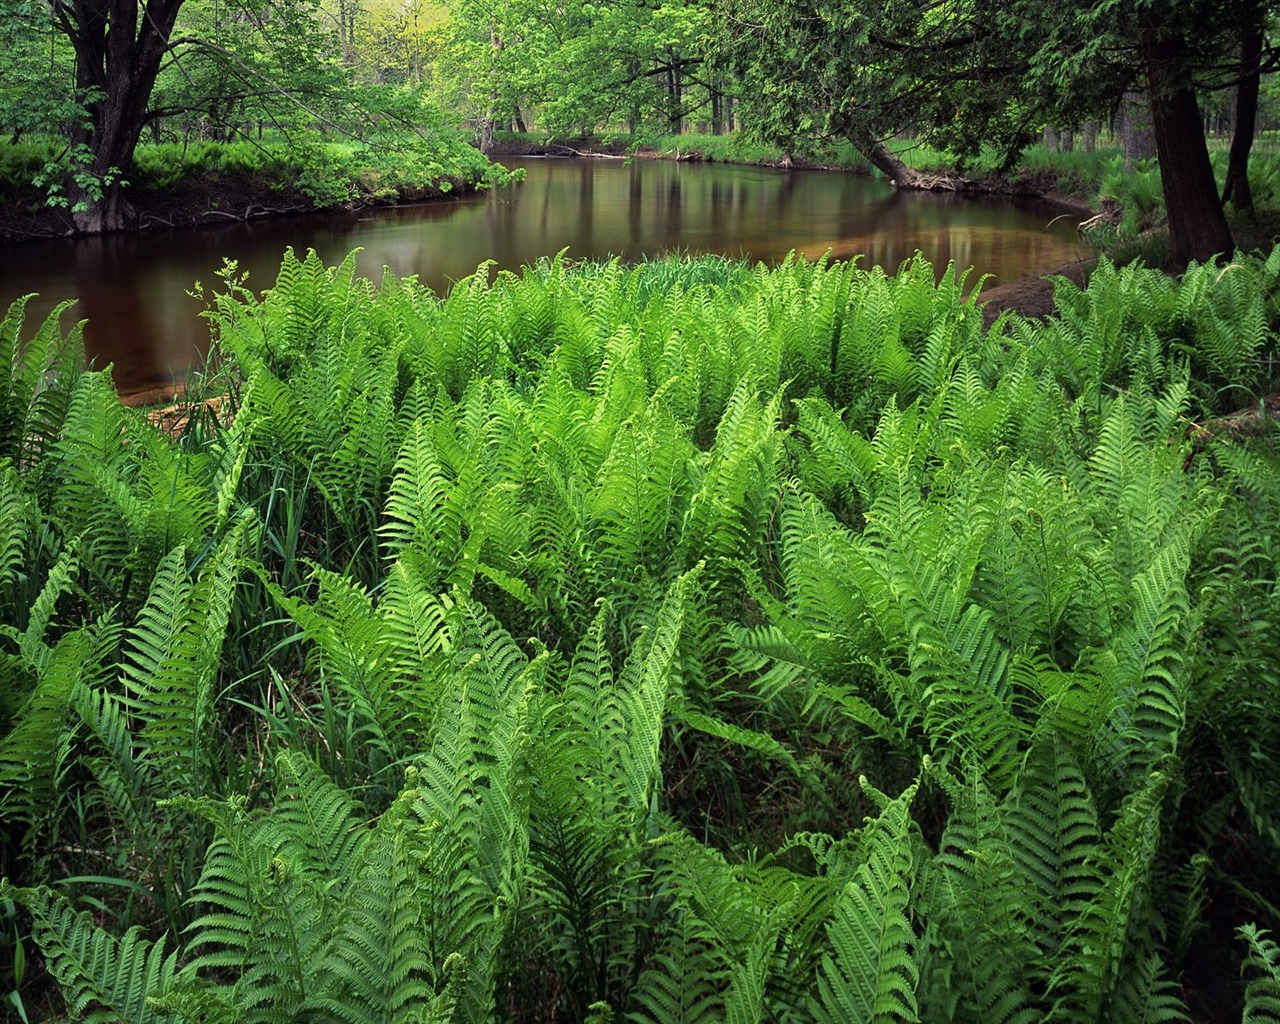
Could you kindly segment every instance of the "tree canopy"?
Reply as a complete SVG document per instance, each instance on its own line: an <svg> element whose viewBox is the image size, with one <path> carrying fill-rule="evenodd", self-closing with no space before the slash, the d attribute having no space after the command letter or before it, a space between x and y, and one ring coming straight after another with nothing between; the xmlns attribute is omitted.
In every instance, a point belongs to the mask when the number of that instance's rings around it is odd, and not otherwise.
<svg viewBox="0 0 1280 1024"><path fill-rule="evenodd" d="M742 91L748 122L765 136L784 141L808 134L848 139L892 175L878 143L905 130L964 156L992 142L1014 155L1047 123L1077 123L1088 117L1108 117L1126 88L1144 87L1149 98L1176 259L1183 262L1232 247L1210 168L1195 91L1198 86L1220 85L1235 73L1241 30L1270 6L1259 0L1159 0L1135 5L1101 0L1020 0L994 5L968 0L923 3L844 0L816 4L795 0L711 0L725 29L713 46L720 62L752 87Z"/></svg>

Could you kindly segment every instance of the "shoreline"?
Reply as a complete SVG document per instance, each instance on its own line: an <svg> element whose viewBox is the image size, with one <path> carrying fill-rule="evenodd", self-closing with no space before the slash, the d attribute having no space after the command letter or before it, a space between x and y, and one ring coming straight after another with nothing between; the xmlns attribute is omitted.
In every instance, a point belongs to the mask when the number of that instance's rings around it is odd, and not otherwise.
<svg viewBox="0 0 1280 1024"><path fill-rule="evenodd" d="M633 147L620 140L606 143L588 139L536 142L517 139L497 139L486 156L499 162L502 157L569 159L649 160L697 163L723 163L732 165L765 167L778 170L811 170L850 174L863 177L874 176L868 168L791 157L754 160L725 160L705 155L699 149L662 151L652 146ZM959 195L1019 197L1041 200L1062 207L1065 211L1090 216L1098 212L1085 197L1060 191L1053 176L1044 171L1037 175L1025 174L1008 177L983 177L962 180L964 187L955 188L941 184L923 191L950 192Z"/></svg>
<svg viewBox="0 0 1280 1024"><path fill-rule="evenodd" d="M227 175L216 178L194 175L164 190L140 187L127 196L137 215L135 225L112 235L125 236L148 231L206 227L339 211L354 212L359 210L441 200L474 192L480 189L480 182L447 177L429 185L401 188L389 197L371 194L356 196L342 204L319 205L301 189L250 175ZM45 206L37 189L32 187L4 196L0 208L0 244L19 245L28 242L94 237L76 232L68 210Z"/></svg>
<svg viewBox="0 0 1280 1024"><path fill-rule="evenodd" d="M299 188L252 175L229 174L214 178L196 174L164 189L141 186L127 196L137 215L134 225L118 234L230 224L343 210L348 212L433 201L480 190L481 182L447 177L429 185L399 188L392 195L362 194L340 204L319 205ZM661 151L652 146L633 148L625 141L602 142L591 139L538 142L498 138L486 156L497 163L504 157L567 159L649 160L704 163L727 163L786 171L807 170L870 176L870 169L795 158L730 161L707 156L697 149ZM23 242L78 237L68 210L46 206L39 190L31 186L4 195L0 208L0 244L19 245ZM1043 174L1005 178L989 177L963 180L963 188L937 186L931 191L949 191L961 195L1038 199L1087 218L1096 212L1084 198L1059 191L1051 175Z"/></svg>

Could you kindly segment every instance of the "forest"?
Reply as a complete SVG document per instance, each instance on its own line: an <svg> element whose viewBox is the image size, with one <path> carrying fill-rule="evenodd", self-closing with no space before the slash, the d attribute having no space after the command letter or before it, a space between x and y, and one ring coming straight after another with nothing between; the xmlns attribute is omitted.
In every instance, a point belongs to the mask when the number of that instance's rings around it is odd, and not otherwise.
<svg viewBox="0 0 1280 1024"><path fill-rule="evenodd" d="M207 358L169 408L122 403L110 366L92 366L74 310L22 296L0 308L0 1011L5 1022L546 1024L946 1022L950 1024L1280 1024L1280 199L1274 133L1277 8L1261 1L967 0L571 0L0 0L0 188L7 222L86 237L178 223L177 196L245 197L278 212L389 204L504 183L503 146L693 150L837 164L890 178L898 191L985 189L1026 172L1034 144L1054 177L1076 167L1110 239L1162 254L1153 266L1103 245L1084 282L1052 275L1051 313L984 307L986 278L967 266L790 256L776 266L717 256L594 260L554 251L517 271L485 263L447 290L289 248L265 290L228 253L216 281L190 284L211 339Z"/></svg>

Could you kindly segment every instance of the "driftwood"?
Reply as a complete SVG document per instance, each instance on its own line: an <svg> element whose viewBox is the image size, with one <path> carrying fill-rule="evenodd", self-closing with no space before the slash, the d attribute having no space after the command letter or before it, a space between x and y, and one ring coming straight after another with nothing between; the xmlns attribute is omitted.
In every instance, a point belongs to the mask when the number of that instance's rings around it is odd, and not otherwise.
<svg viewBox="0 0 1280 1024"><path fill-rule="evenodd" d="M626 160L630 157L623 155L611 154L600 152L578 150L572 147L562 144L549 144L548 148L554 148L577 157L595 159L620 160ZM677 160L679 158L677 149Z"/></svg>
<svg viewBox="0 0 1280 1024"><path fill-rule="evenodd" d="M966 179L958 176L945 173L928 173L916 172L913 177L905 186L913 189L931 191L973 191L973 183Z"/></svg>
<svg viewBox="0 0 1280 1024"><path fill-rule="evenodd" d="M1109 196L1103 196L1100 203L1101 211L1078 225L1078 232L1083 235L1093 229L1104 226L1116 226L1122 221L1123 211L1116 198Z"/></svg>
<svg viewBox="0 0 1280 1024"><path fill-rule="evenodd" d="M210 430L228 427L234 420L234 408L225 396L216 396L199 402L180 400L161 407L153 406L146 408L145 414L150 423L160 431L174 437L179 436L194 417L202 418Z"/></svg>
<svg viewBox="0 0 1280 1024"><path fill-rule="evenodd" d="M238 222L246 222L254 217L279 215L299 212L309 209L303 205L297 205L282 207L269 207L256 203L250 203L241 214L218 210L206 210L201 214L202 218L219 217Z"/></svg>

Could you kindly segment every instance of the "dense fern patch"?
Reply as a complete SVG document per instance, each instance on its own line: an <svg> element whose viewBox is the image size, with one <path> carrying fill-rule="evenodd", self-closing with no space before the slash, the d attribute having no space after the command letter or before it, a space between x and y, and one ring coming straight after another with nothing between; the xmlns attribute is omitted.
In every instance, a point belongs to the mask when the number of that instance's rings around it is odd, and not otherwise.
<svg viewBox="0 0 1280 1024"><path fill-rule="evenodd" d="M21 302L0 324L0 861L11 1008L24 1011L43 968L74 1017L106 1021L1050 1021L1271 1020L1278 1011L1280 679L1280 475L1274 430L1215 432L1214 423L1267 393L1276 352L1280 251L1166 277L1103 264L1086 291L1060 282L1057 316L1042 324L1006 317L988 331L963 276L914 260L896 275L799 260L773 270L718 260L573 266L558 257L514 275L481 269L443 298L391 276L377 284L287 253L276 284L259 298L232 276L210 310L224 386L220 411L172 437L117 402L108 373L83 370L78 335L60 336L53 318L20 348Z"/></svg>

